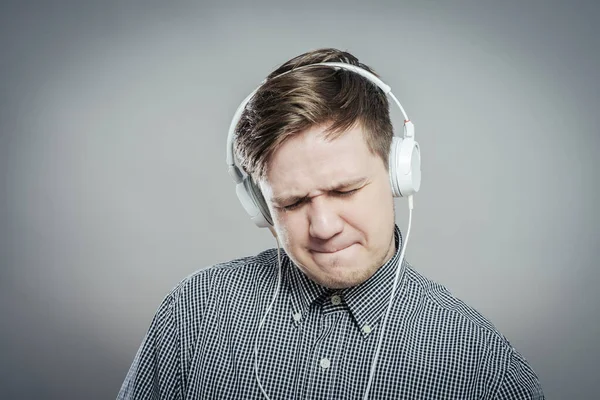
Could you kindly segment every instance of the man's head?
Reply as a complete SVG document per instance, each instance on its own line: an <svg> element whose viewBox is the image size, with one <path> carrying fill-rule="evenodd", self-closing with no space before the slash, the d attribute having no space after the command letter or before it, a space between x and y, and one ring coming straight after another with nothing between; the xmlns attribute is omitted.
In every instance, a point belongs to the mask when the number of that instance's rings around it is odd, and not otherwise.
<svg viewBox="0 0 600 400"><path fill-rule="evenodd" d="M323 49L301 55L287 62L270 75L247 106L237 127L236 151L240 164L261 189L273 218L274 228L289 256L309 278L327 287L340 288L357 285L369 278L394 252L394 218L393 201L388 174L388 158L393 135L386 95L372 83L355 73L324 66L305 67L288 72L299 67L322 62L346 62L373 72L350 54L333 49Z"/></svg>

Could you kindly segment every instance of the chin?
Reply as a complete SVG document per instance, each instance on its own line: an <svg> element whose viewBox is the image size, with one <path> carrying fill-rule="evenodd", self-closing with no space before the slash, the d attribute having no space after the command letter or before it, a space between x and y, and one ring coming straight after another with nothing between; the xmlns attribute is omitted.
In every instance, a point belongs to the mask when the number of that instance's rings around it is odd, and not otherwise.
<svg viewBox="0 0 600 400"><path fill-rule="evenodd" d="M337 265L332 269L331 266L325 275L317 276L312 279L323 286L333 289L343 289L359 285L369 279L376 271L366 270L359 267L361 266L355 264L351 266L347 265ZM359 264L363 266L366 264Z"/></svg>
<svg viewBox="0 0 600 400"><path fill-rule="evenodd" d="M343 289L359 285L368 279L375 273L379 266L375 266L369 259L368 255L362 254L360 246L350 246L354 248L348 248L338 252L341 254L329 253L324 253L316 254L310 251L303 252L303 257L294 260L295 264L299 267L308 278L320 285L332 289Z"/></svg>

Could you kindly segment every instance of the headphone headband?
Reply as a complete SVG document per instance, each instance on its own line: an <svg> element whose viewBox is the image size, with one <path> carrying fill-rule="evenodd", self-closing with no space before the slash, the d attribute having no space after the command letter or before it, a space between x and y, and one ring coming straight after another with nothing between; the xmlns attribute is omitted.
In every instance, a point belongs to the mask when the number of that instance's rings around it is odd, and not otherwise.
<svg viewBox="0 0 600 400"><path fill-rule="evenodd" d="M391 87L383 82L380 78L368 71L352 64L337 62L326 62L307 65L292 69L276 76L278 77L283 76L291 72L316 66L324 66L336 69L342 69L354 72L362 76L377 86L386 94L390 96L400 109L403 115L405 122L405 126L410 121L403 107L391 90ZM235 136L236 138L235 130L248 103L266 81L266 78L262 83L245 98L238 107L233 117L230 125L227 139L226 160L228 167L229 174L236 183L242 183L243 175L239 167L235 163L234 150ZM414 129L411 122L410 127L406 127L405 131L405 136L410 137L414 137Z"/></svg>

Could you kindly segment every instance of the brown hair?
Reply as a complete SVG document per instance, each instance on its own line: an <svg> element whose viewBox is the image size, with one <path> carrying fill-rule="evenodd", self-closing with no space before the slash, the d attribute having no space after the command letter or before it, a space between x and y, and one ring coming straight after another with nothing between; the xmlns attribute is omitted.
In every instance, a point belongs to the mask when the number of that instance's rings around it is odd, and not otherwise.
<svg viewBox="0 0 600 400"><path fill-rule="evenodd" d="M329 124L325 132L327 139L333 139L357 124L363 126L366 144L372 152L380 156L388 168L388 157L393 135L393 130L389 115L389 104L386 96L382 90L362 76L350 71L323 66L317 66L293 70L299 67L322 62L343 62L358 66L374 74L374 72L349 53L329 48L308 52L291 59L270 74L267 79L247 105L236 128L237 137L235 147L240 166L256 181L265 177L267 164L271 156L288 137L317 125Z"/></svg>

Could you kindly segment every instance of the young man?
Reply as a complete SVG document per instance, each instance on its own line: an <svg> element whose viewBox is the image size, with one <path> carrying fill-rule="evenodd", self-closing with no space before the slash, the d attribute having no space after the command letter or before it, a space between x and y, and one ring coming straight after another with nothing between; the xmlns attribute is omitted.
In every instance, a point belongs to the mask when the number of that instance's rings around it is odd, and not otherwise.
<svg viewBox="0 0 600 400"><path fill-rule="evenodd" d="M418 274L402 257L403 238L395 224L390 158L393 134L386 94L371 80L351 70L314 63L341 62L373 72L350 54L333 49L323 49L297 56L274 71L248 101L235 127L235 151L239 166L252 178L248 192L257 204L263 204L262 217L283 247L214 266L187 277L164 299L139 350L119 394L119 399L236 399L240 398L313 399L407 398L412 399L544 399L537 377L525 360L490 322L439 285Z"/></svg>

